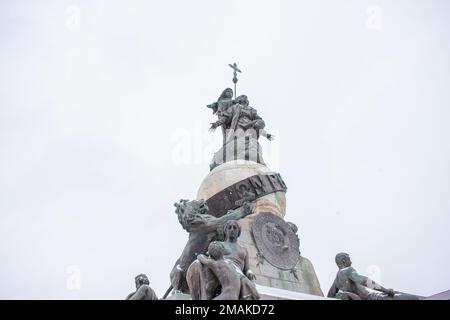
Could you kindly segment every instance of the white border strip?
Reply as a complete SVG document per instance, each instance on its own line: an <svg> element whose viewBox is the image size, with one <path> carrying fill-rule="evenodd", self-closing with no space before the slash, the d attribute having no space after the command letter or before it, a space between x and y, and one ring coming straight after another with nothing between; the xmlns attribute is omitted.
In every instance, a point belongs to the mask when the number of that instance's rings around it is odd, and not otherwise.
<svg viewBox="0 0 450 320"><path fill-rule="evenodd" d="M330 298L314 295L286 290L282 289L264 286L263 286L256 284L256 286L258 293L276 298L288 299L293 300L335 300L337 299Z"/></svg>

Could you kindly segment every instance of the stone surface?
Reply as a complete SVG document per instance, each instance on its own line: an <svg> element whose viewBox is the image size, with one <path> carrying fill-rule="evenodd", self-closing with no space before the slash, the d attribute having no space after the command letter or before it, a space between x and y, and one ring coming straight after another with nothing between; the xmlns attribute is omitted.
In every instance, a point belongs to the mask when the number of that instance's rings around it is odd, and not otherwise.
<svg viewBox="0 0 450 320"><path fill-rule="evenodd" d="M253 137L253 135L247 135L248 131L247 132L243 132L239 138L235 137L235 138L231 140L226 142L214 155L212 161L211 168L215 168L225 163L239 159L240 160L248 160L256 162L264 165L262 150L257 138Z"/></svg>
<svg viewBox="0 0 450 320"><path fill-rule="evenodd" d="M295 269L298 279L294 275L290 270L282 270L275 267L264 259L261 261L257 255L258 251L251 232L251 224L257 214L252 214L238 221L241 227L241 234L238 241L242 246L246 247L249 255L249 262L251 270L256 276L256 283L260 285L310 294L314 295L323 296L318 279L313 266L309 259L302 256L299 257L299 262Z"/></svg>
<svg viewBox="0 0 450 320"><path fill-rule="evenodd" d="M245 201L253 201L267 195L273 194L280 191L285 192L287 191L287 187L280 174L260 174L249 177L223 189L206 200L206 203L209 209L211 215L218 217L222 216L230 210L234 210L242 206ZM295 228L293 225L289 228Z"/></svg>
<svg viewBox="0 0 450 320"><path fill-rule="evenodd" d="M206 200L226 188L240 181L255 175L275 173L266 166L255 162L242 160L236 160L221 165L212 170L203 181L197 193L197 199L202 199ZM285 192L279 191L259 198L252 203L255 208L255 213L264 212L271 212L281 217L284 217L286 208L286 201Z"/></svg>
<svg viewBox="0 0 450 320"><path fill-rule="evenodd" d="M450 300L450 290L446 290L448 291L441 292L428 297L424 298L424 300Z"/></svg>
<svg viewBox="0 0 450 320"><path fill-rule="evenodd" d="M168 296L165 300L192 300L190 294L180 293L182 292L178 292Z"/></svg>
<svg viewBox="0 0 450 320"><path fill-rule="evenodd" d="M277 288L270 287L265 285L257 285L257 289L260 294L262 300L335 300L335 299L323 297L321 296L295 292Z"/></svg>

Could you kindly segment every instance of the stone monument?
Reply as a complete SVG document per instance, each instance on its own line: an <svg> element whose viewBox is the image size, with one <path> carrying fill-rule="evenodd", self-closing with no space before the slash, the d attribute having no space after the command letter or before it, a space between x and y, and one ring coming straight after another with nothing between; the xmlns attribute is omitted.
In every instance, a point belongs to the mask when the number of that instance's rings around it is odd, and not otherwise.
<svg viewBox="0 0 450 320"><path fill-rule="evenodd" d="M287 187L280 174L270 169L263 160L263 152L258 140L262 136L272 141L275 137L265 130L266 123L249 101L246 95L236 96L237 73L242 72L235 63L229 65L233 70L234 92L230 87L223 90L216 102L207 105L218 119L211 123L210 132L221 128L222 146L214 153L210 166L210 171L199 186L196 199L192 200L180 199L174 206L180 225L189 235L186 245L170 272L170 286L163 298L170 300L206 300L311 299L372 300L418 300L424 298L384 288L370 279L361 275L353 268L348 254L340 253L334 258L339 269L328 295L324 297L312 263L301 254L298 227L293 223L285 220ZM157 296L150 286L146 274L136 276L136 291L127 296L126 300L157 300Z"/></svg>
<svg viewBox="0 0 450 320"><path fill-rule="evenodd" d="M265 131L265 122L255 108L251 107L248 97L244 95L236 96L237 72L242 72L233 63L235 91L228 87L221 93L217 101L207 106L218 119L211 124L210 132L220 127L223 140L222 147L215 153L211 162L209 174L205 177L197 192L197 199L192 201L182 200L176 205L176 211L181 225L189 234L189 239L181 256L177 261L171 273L171 286L165 296L169 299L218 299L232 297L242 299L267 299L289 298L289 292L319 296L323 296L318 280L311 262L300 254L299 241L296 225L285 221L287 187L280 174L271 170L264 162L262 150L258 140L261 136L273 141L274 136ZM231 223L239 226L239 236L230 236L226 227ZM283 298L267 291L269 287L283 292ZM229 272L230 268L228 263L233 263L239 275ZM234 255L230 247L237 248L239 254ZM241 288L236 288L239 279ZM219 270L225 273L219 277Z"/></svg>

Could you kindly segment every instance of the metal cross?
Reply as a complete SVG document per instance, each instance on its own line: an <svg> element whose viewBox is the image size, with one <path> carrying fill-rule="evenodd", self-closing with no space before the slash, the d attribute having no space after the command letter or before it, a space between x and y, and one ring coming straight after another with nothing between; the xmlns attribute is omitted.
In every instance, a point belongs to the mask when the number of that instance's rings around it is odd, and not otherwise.
<svg viewBox="0 0 450 320"><path fill-rule="evenodd" d="M242 72L238 67L236 63L232 64L229 64L229 65L233 70L233 79L234 87L235 99L236 97L236 83L238 82L237 73L237 72L242 73Z"/></svg>

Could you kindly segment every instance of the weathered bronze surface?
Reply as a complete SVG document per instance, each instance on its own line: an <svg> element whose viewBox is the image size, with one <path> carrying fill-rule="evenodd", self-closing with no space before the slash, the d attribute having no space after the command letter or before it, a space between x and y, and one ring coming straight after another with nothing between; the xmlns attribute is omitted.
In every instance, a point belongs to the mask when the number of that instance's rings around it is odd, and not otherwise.
<svg viewBox="0 0 450 320"><path fill-rule="evenodd" d="M257 247L264 259L277 268L284 270L291 270L298 264L299 258L298 238L289 225L281 218L271 213L259 213L252 224L252 232Z"/></svg>
<svg viewBox="0 0 450 320"><path fill-rule="evenodd" d="M244 203L240 209L231 211L219 218L211 216L208 206L203 200L197 200L189 201L183 199L174 204L176 208L176 214L181 225L185 230L189 232L189 238L180 257L176 262L170 274L171 284L171 288L169 291L173 289L184 293L188 293L188 286L186 282L186 272L190 264L196 259L198 254L205 253L210 242L218 238L219 233L222 232L224 226L228 221L240 219L252 213L253 209L252 205L247 202Z"/></svg>
<svg viewBox="0 0 450 320"><path fill-rule="evenodd" d="M247 194L254 194L255 199L259 198L268 194L280 191L287 192L287 187L280 175L281 174L267 174L265 175L256 175L240 181L234 184L214 195L206 201L208 207L211 214L217 217L220 217L230 210L238 208L242 199L244 199Z"/></svg>
<svg viewBox="0 0 450 320"><path fill-rule="evenodd" d="M239 224L236 220L230 220L224 226L225 242L213 242L209 245L208 250L209 258L202 254L198 255L196 260L192 262L187 272L186 278L188 283L192 299L195 300L258 300L260 297L254 284L255 276L249 267L248 251L236 242L241 232L241 228Z"/></svg>
<svg viewBox="0 0 450 320"><path fill-rule="evenodd" d="M343 300L417 300L421 299L417 296L401 292L386 288L367 277L359 274L352 266L352 262L350 258L349 254L341 252L336 255L335 260L339 270L327 296Z"/></svg>
<svg viewBox="0 0 450 320"><path fill-rule="evenodd" d="M135 277L136 291L132 293L129 294L126 298L126 300L158 300L158 298L156 294L153 289L149 286L150 283L148 278L145 274L141 274Z"/></svg>
<svg viewBox="0 0 450 320"><path fill-rule="evenodd" d="M261 135L271 141L275 136L265 131L265 122L259 115L256 109L250 106L247 95L241 95L233 100L233 90L227 87L221 94L216 102L207 105L219 119L215 122L211 124L210 131L214 131L221 126L223 139L223 145L221 149L215 153L210 165L211 170L216 167L229 161L240 159L245 160L249 160L264 164L262 153L258 140Z"/></svg>

